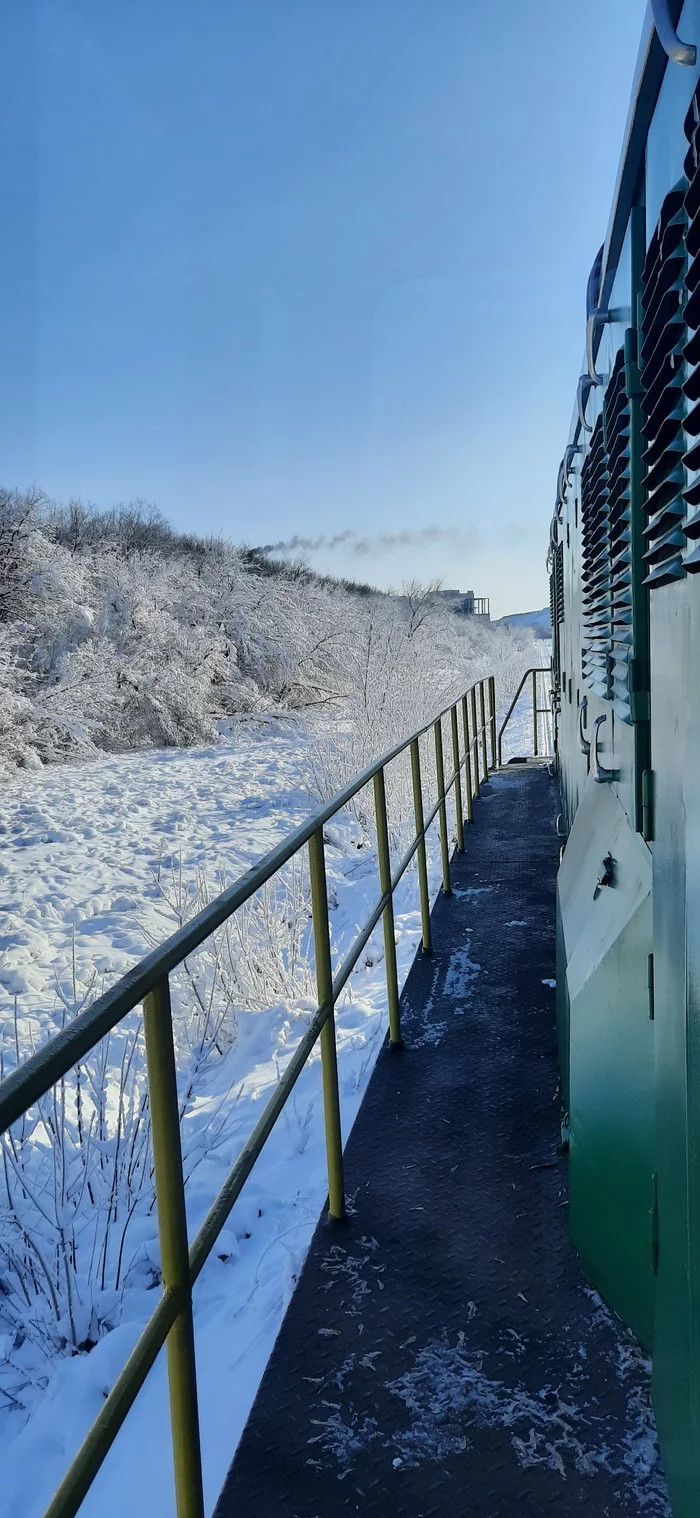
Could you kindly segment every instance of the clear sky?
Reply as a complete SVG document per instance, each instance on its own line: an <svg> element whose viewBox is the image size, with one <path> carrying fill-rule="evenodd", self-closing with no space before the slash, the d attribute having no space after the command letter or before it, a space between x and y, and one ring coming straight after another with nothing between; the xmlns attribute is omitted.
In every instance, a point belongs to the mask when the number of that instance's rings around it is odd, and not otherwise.
<svg viewBox="0 0 700 1518"><path fill-rule="evenodd" d="M0 286L0 480L108 505L142 496L157 503L173 524L255 543L342 537L341 544L306 550L313 565L389 586L412 574L491 596L494 614L546 604L544 560L558 463L565 442L583 345L585 281L606 227L644 12L643 0L268 0L5 0L0 27L3 53Z"/></svg>

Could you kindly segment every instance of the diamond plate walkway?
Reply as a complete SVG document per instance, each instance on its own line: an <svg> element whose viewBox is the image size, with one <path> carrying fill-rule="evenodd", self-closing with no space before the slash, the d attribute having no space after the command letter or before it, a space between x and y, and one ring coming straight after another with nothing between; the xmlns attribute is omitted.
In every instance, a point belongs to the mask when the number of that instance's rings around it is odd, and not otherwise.
<svg viewBox="0 0 700 1518"><path fill-rule="evenodd" d="M216 1518L322 1518L361 1513L368 1518L533 1518L537 1515L656 1515L670 1512L656 1458L646 1365L582 1278L567 1236L566 1160L557 1154L559 1130L554 1024L555 787L544 766L504 770L486 786L467 836L467 854L453 862L454 893L434 907L434 954L416 958L402 1000L405 1051L381 1053L346 1150L346 1183L353 1207L349 1227L332 1232L321 1221L216 1511Z"/></svg>

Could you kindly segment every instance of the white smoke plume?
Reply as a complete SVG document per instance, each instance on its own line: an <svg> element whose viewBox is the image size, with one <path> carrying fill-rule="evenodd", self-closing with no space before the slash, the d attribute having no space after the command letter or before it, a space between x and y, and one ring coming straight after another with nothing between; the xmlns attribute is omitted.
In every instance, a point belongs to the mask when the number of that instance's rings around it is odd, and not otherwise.
<svg viewBox="0 0 700 1518"><path fill-rule="evenodd" d="M321 550L332 551L341 548L360 557L406 547L417 547L440 543L448 543L456 547L465 545L466 540L459 528L452 527L429 526L425 528L362 536L350 528L333 535L322 534L316 537L307 537L296 534L289 539L262 545L260 551L264 553L313 553Z"/></svg>

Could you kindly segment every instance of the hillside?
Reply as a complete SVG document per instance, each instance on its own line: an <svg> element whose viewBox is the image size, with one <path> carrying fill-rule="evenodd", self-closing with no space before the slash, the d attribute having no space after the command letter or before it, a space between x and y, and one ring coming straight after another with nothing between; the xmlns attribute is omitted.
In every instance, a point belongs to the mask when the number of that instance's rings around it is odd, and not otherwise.
<svg viewBox="0 0 700 1518"><path fill-rule="evenodd" d="M453 615L431 589L413 583L399 597L269 558L264 552L222 540L175 532L156 510L139 502L103 514L76 501L63 505L35 492L0 491L0 765L8 770L141 748L190 745L214 740L227 720L267 713L343 713L355 737L350 747L353 762L390 744L466 684L495 668L499 684L510 685L531 637L529 630L497 628Z"/></svg>
<svg viewBox="0 0 700 1518"><path fill-rule="evenodd" d="M509 614L498 619L497 625L509 628L530 628L534 630L536 637L551 637L551 621L549 608L545 607L540 610Z"/></svg>

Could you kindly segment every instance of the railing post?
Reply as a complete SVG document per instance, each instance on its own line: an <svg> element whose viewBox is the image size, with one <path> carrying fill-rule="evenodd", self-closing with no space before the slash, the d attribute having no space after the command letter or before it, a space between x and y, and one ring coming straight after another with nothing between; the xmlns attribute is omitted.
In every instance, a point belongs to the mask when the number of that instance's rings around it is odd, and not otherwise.
<svg viewBox="0 0 700 1518"><path fill-rule="evenodd" d="M163 1287L181 1295L182 1305L166 1339L177 1518L203 1518L204 1513L191 1290L177 1090L169 984L166 975L144 999L143 1008L156 1195Z"/></svg>
<svg viewBox="0 0 700 1518"><path fill-rule="evenodd" d="M532 693L533 715L534 756L538 757L538 721L537 698L537 670L533 668L532 675Z"/></svg>
<svg viewBox="0 0 700 1518"><path fill-rule="evenodd" d="M417 849L417 861L421 914L423 952L430 953L432 949L429 892L428 887L424 816L423 810L419 742L416 737L411 741L410 748L416 837L420 840Z"/></svg>
<svg viewBox="0 0 700 1518"><path fill-rule="evenodd" d="M457 848L460 853L464 851L463 813L462 804L462 796L457 709L455 704L451 709L451 724L453 764L455 775L455 800L456 816Z"/></svg>
<svg viewBox="0 0 700 1518"><path fill-rule="evenodd" d="M471 718L472 737L474 757L474 794L477 799L480 795L480 765L477 716L476 699L476 685L473 685L470 692Z"/></svg>
<svg viewBox="0 0 700 1518"><path fill-rule="evenodd" d="M491 738L492 767L495 771L497 765L496 715L496 704L495 677L489 676L489 683L490 722Z"/></svg>
<svg viewBox="0 0 700 1518"><path fill-rule="evenodd" d="M389 1021L390 1046L397 1049L402 1047L400 1020L400 1004L397 971L393 898L391 891L391 868L384 768L374 775L374 790L380 886L382 895L389 893L388 900L383 912L383 927Z"/></svg>
<svg viewBox="0 0 700 1518"><path fill-rule="evenodd" d="M344 1187L342 1144L335 1030L335 1011L333 1003L333 984L323 830L322 825L312 835L308 843L317 988L319 1009L330 1004L330 1011L320 1035L324 1113L329 1191L329 1219L339 1223L346 1218Z"/></svg>
<svg viewBox="0 0 700 1518"><path fill-rule="evenodd" d="M443 891L446 895L451 893L451 885L449 855L449 846L445 792L444 762L441 719L439 717L434 725L436 772L439 808L439 825L442 865Z"/></svg>
<svg viewBox="0 0 700 1518"><path fill-rule="evenodd" d="M468 822L473 822L473 796L471 751L467 697L465 693L462 698L462 711L463 733L465 749L465 778L466 788L467 818Z"/></svg>
<svg viewBox="0 0 700 1518"><path fill-rule="evenodd" d="M484 683L483 677L479 683L480 697L480 713L481 723L480 730L483 752L484 780L488 779L489 771L487 741Z"/></svg>

